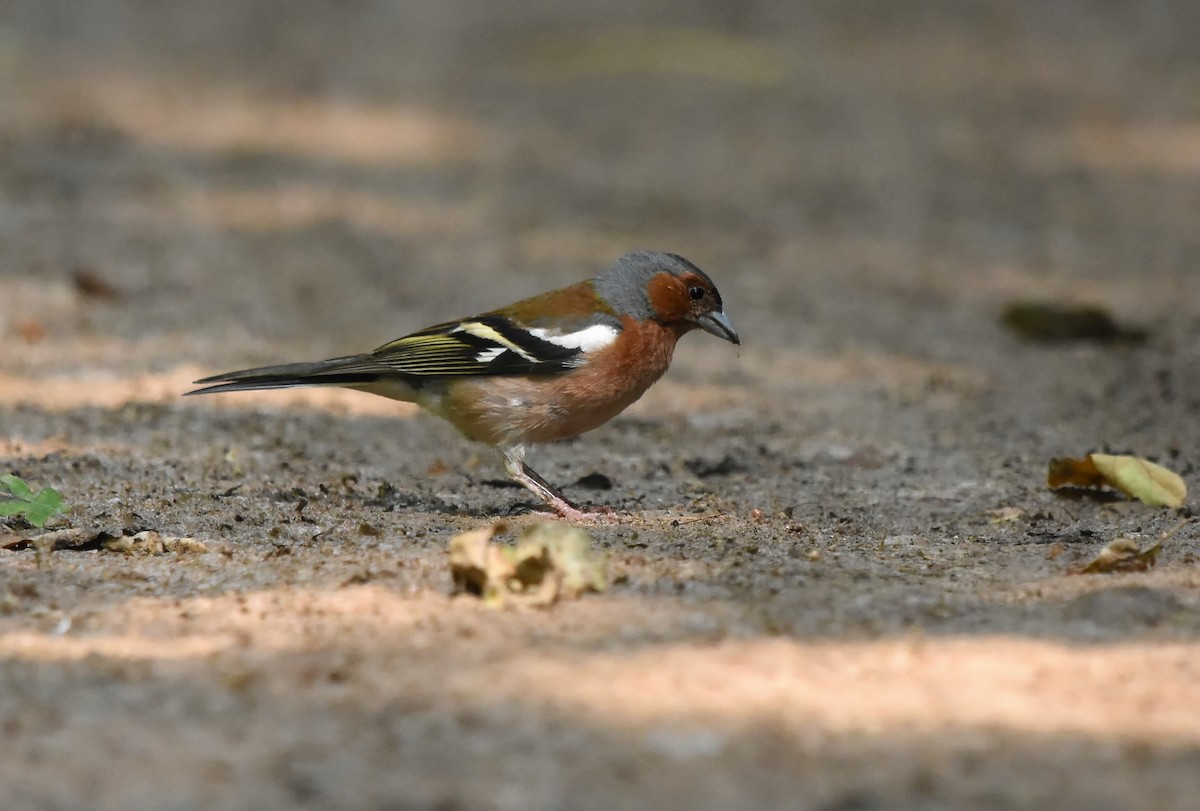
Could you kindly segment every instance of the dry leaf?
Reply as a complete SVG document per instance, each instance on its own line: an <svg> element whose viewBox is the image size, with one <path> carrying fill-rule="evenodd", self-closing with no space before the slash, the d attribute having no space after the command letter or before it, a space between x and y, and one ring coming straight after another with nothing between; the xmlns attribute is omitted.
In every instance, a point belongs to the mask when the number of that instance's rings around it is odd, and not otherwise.
<svg viewBox="0 0 1200 811"><path fill-rule="evenodd" d="M456 593L465 592L485 597L495 567L492 561L494 548L490 542L493 536L506 528L505 522L498 522L485 527L456 535L449 541L449 563Z"/></svg>
<svg viewBox="0 0 1200 811"><path fill-rule="evenodd" d="M989 523L994 524L1006 523L1018 520L1025 515L1024 509L1014 506L1009 506L985 510L985 514L989 515Z"/></svg>
<svg viewBox="0 0 1200 811"><path fill-rule="evenodd" d="M16 331L25 342L31 344L39 343L47 337L47 331L42 321L30 316L17 321L16 326Z"/></svg>
<svg viewBox="0 0 1200 811"><path fill-rule="evenodd" d="M43 533L25 539L10 535L0 539L0 548L15 550L33 548L41 554L58 551L90 551L101 550L113 552L159 555L171 552L188 553L203 553L208 551L206 545L194 538L167 536L150 529L129 534L133 530L123 529L94 530L73 528Z"/></svg>
<svg viewBox="0 0 1200 811"><path fill-rule="evenodd" d="M525 528L514 547L492 543L493 536L508 529L504 521L458 535L450 539L449 561L456 592L465 592L481 596L490 606L499 607L510 603L543 606L552 604L561 598L576 598L587 590L604 591L607 583L607 556L593 551L590 536L581 529L557 523L539 523Z"/></svg>
<svg viewBox="0 0 1200 811"><path fill-rule="evenodd" d="M81 266L75 270L72 276L72 280L77 291L83 295L89 297L116 300L123 298L122 291L101 275L96 269L86 266Z"/></svg>
<svg viewBox="0 0 1200 811"><path fill-rule="evenodd" d="M1052 458L1048 465L1047 484L1051 489L1055 489L1066 486L1081 487L1098 487L1106 484L1105 479L1096 468L1090 455L1082 459L1068 458Z"/></svg>
<svg viewBox="0 0 1200 811"><path fill-rule="evenodd" d="M1128 495L1153 506L1180 507L1186 498L1186 486L1181 477L1171 471L1145 459L1129 456L1113 456L1091 453L1090 457L1095 467L1111 485Z"/></svg>
<svg viewBox="0 0 1200 811"><path fill-rule="evenodd" d="M544 81L568 81L597 76L618 76L636 74L655 76L691 76L731 84L772 87L785 83L795 68L790 55L770 40L731 35L715 30L647 26L643 27L622 27L556 35L527 43L522 49L521 65L531 78Z"/></svg>
<svg viewBox="0 0 1200 811"><path fill-rule="evenodd" d="M1152 506L1180 507L1186 498L1186 485L1177 474L1148 460L1137 457L1121 455L1090 454L1083 459L1057 458L1050 460L1047 477L1047 485L1053 489L1065 486L1086 487L1111 486L1130 496Z"/></svg>
<svg viewBox="0 0 1200 811"><path fill-rule="evenodd" d="M203 543L192 538L182 537L166 536L152 530L145 530L131 536L125 535L102 542L101 547L107 551L129 554L160 555L172 552L189 553L203 553L209 551Z"/></svg>
<svg viewBox="0 0 1200 811"><path fill-rule="evenodd" d="M1002 314L1002 321L1006 327L1024 339L1036 342L1052 343L1078 341L1142 343L1147 338L1143 329L1124 327L1117 323L1107 311L1097 307L1064 305L1037 302L1015 301L1007 305Z"/></svg>
<svg viewBox="0 0 1200 811"><path fill-rule="evenodd" d="M1164 543L1172 537L1191 521L1190 517L1182 520L1169 530L1165 532L1151 545L1142 549L1137 541L1129 538L1118 538L1106 545L1091 562L1070 572L1070 574L1088 574L1145 571L1154 566Z"/></svg>
<svg viewBox="0 0 1200 811"><path fill-rule="evenodd" d="M1117 538L1102 548L1093 560L1072 572L1074 574L1088 574L1144 571L1154 566L1163 544L1162 538L1145 549L1141 549L1137 541L1129 538Z"/></svg>

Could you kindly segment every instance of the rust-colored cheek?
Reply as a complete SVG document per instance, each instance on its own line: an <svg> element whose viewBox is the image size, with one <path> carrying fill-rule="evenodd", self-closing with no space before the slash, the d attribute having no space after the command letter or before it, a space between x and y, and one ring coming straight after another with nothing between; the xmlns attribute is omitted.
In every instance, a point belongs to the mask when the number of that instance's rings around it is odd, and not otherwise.
<svg viewBox="0 0 1200 811"><path fill-rule="evenodd" d="M647 287L647 296L652 307L660 321L667 324L673 324L684 320L690 314L690 302L684 282L669 274L661 273L651 279Z"/></svg>

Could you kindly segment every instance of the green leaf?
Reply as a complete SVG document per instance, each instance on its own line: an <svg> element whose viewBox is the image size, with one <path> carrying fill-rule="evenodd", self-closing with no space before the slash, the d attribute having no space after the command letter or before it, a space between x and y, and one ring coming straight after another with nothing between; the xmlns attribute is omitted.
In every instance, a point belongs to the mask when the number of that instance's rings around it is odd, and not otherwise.
<svg viewBox="0 0 1200 811"><path fill-rule="evenodd" d="M58 510L62 503L62 497L54 488L44 487L37 495L34 499L34 503L53 510Z"/></svg>
<svg viewBox="0 0 1200 811"><path fill-rule="evenodd" d="M30 501L34 499L34 494L27 484L20 478L12 474L0 475L0 487L9 491L15 497L23 501Z"/></svg>
<svg viewBox="0 0 1200 811"><path fill-rule="evenodd" d="M29 503L3 497L0 497L0 516L8 516L19 515L28 511Z"/></svg>
<svg viewBox="0 0 1200 811"><path fill-rule="evenodd" d="M21 516L34 527L41 528L53 516L62 510L62 497L55 489L47 487L43 488L35 495L30 487L18 477L11 474L0 475L0 516ZM5 489L10 495L4 494Z"/></svg>

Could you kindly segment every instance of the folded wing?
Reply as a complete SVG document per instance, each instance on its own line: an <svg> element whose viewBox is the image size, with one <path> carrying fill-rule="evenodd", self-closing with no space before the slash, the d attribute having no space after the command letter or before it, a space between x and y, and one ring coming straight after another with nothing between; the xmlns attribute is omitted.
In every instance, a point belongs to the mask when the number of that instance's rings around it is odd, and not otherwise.
<svg viewBox="0 0 1200 811"><path fill-rule="evenodd" d="M501 316L488 315L477 318L437 325L388 343L369 353L310 363L296 363L231 372L195 381L204 387L187 393L195 394L327 385L361 387L389 379L398 379L416 388L433 379L469 375L550 375L562 373L582 363L584 354L616 336L616 327L595 325L573 333L559 334L540 329L528 330Z"/></svg>

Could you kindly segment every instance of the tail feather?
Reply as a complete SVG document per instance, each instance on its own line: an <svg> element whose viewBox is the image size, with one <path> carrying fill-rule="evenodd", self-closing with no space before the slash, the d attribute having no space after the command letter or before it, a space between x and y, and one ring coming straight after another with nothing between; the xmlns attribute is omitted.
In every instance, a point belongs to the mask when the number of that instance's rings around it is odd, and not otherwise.
<svg viewBox="0 0 1200 811"><path fill-rule="evenodd" d="M395 376L395 371L366 356L359 355L307 363L295 363L236 371L196 380L194 384L203 387L186 392L184 396L241 391L266 390L313 386L361 386L373 383L385 376Z"/></svg>

